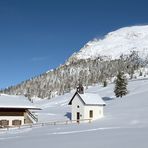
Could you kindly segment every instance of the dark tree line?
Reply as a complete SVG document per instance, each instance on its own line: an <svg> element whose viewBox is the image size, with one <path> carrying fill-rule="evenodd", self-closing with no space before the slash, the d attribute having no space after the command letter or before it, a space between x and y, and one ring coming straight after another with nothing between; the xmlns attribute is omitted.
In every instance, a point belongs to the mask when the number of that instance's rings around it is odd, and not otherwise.
<svg viewBox="0 0 148 148"><path fill-rule="evenodd" d="M91 85L97 84L101 84L106 87L108 81L111 81L113 77L117 75L119 70L129 74L132 79L134 71L140 68L140 67L144 67L147 63L147 61L144 61L139 58L138 53L137 53L133 51L130 55L121 55L120 59L112 60L108 58L108 59L103 60L104 58L103 57L99 57L95 59L80 60L72 59L63 65L62 65L55 69L47 72L37 77L31 78L30 80L24 81L18 85L9 87L3 90L1 90L1 93L11 94L18 95L25 95L29 97L49 98L49 99L57 95L61 95L67 92L69 92L73 89L75 89L78 84L78 83L80 79L82 83L86 88Z"/></svg>

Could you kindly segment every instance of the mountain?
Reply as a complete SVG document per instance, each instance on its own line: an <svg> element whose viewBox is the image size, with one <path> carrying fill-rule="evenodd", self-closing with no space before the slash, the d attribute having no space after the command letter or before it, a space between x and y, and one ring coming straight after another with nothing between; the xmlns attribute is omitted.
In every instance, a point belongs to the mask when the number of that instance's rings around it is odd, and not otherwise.
<svg viewBox="0 0 148 148"><path fill-rule="evenodd" d="M53 70L49 70L48 72L44 73L37 77L32 78L26 81L24 81L19 84L15 86L11 86L1 91L1 93L19 95L24 95L30 97L49 98L49 99L57 95L61 95L75 89L78 83L82 83L86 88L91 85L104 83L105 81L109 82L113 82L114 78L117 74L119 70L125 72L131 79L138 77L133 73L141 68L146 67L148 63L148 26L134 26L122 28L113 32L108 33L103 39L95 39L89 42L77 53L75 53L62 65ZM144 76L148 75L148 73L146 72L139 71L139 75L143 75Z"/></svg>
<svg viewBox="0 0 148 148"><path fill-rule="evenodd" d="M89 41L83 48L82 47L78 53L74 53L69 59L69 61L72 59L78 60L81 59L90 59L88 58L94 59L100 56L103 57L107 57L110 59L119 59L122 54L127 55L129 55L132 51L136 51L139 53L140 57L145 58L148 54L148 25L144 26L135 26L122 28L118 30L109 33L102 39L94 39L93 41Z"/></svg>

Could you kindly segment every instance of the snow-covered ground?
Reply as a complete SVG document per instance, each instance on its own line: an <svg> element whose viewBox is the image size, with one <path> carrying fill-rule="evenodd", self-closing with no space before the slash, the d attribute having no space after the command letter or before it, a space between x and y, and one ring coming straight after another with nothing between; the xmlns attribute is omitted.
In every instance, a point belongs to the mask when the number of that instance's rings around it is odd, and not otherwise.
<svg viewBox="0 0 148 148"><path fill-rule="evenodd" d="M121 99L115 98L113 92L114 84L111 84L104 88L99 86L95 86L88 88L87 92L97 93L101 95L105 100L107 105L104 111L105 117L92 123L73 124L63 125L52 125L40 127L27 128L21 129L10 130L5 132L0 131L0 147L5 148L13 147L14 148L24 148L28 147L43 148L47 148L51 147L58 148L70 147L87 148L109 148L147 148L148 146L148 109L148 80L139 80L137 81L131 81L128 86L129 94ZM70 108L67 104L71 97L73 93L57 97L51 100L39 100L34 103L42 108L42 111L38 112L39 120L41 122L47 121L62 120L66 120L69 116Z"/></svg>

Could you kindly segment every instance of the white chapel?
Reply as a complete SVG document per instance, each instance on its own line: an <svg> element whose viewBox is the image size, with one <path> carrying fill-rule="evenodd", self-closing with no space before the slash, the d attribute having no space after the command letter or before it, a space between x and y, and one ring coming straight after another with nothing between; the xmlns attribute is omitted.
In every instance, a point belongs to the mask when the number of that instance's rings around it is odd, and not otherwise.
<svg viewBox="0 0 148 148"><path fill-rule="evenodd" d="M76 92L71 99L69 103L69 105L71 105L72 110L71 115L71 119L74 120L78 120L76 121L88 119L95 120L103 117L104 115L103 110L105 105L106 105L105 103L99 95L94 93L85 93L84 91L84 87L81 85L79 85Z"/></svg>

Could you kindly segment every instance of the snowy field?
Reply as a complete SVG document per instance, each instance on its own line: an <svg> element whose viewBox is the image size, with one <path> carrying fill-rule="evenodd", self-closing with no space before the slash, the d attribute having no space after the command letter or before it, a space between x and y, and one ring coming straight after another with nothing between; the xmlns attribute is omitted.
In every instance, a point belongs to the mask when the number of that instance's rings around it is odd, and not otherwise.
<svg viewBox="0 0 148 148"><path fill-rule="evenodd" d="M58 148L65 148L69 147L72 148L76 147L81 148L119 148L148 148L148 85L148 80L139 80L137 81L129 82L128 89L130 91L129 94L121 99L115 98L113 92L114 84L109 85L105 88L98 86L94 86L89 88L86 92L91 92L100 94L103 97L107 104L104 110L105 117L92 123L73 124L63 125L52 125L40 127L27 128L21 129L15 129L4 132L0 131L0 148L24 148L28 147L43 148L51 148L49 147ZM67 105L73 93L54 98L51 100L39 100L34 103L44 110L38 112L39 121L42 122L61 120L67 120L70 116L70 106Z"/></svg>

